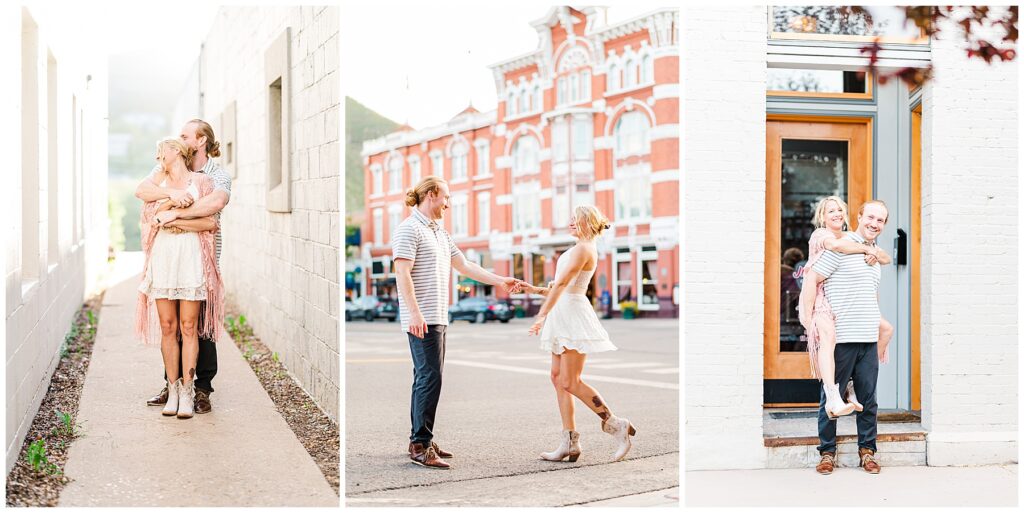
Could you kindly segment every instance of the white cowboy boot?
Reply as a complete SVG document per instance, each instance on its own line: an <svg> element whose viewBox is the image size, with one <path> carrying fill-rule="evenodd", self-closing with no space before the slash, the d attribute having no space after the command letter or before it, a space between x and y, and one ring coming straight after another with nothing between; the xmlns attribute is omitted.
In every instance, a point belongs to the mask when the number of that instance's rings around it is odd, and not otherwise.
<svg viewBox="0 0 1024 513"><path fill-rule="evenodd" d="M834 383L828 384L823 383L826 399L825 409L828 416L831 419L850 414L854 411L854 405L843 402L837 384Z"/></svg>
<svg viewBox="0 0 1024 513"><path fill-rule="evenodd" d="M178 410L179 398L178 386L181 381L180 377L176 382L168 382L167 385L168 395L167 400L161 413L165 416L175 416Z"/></svg>
<svg viewBox="0 0 1024 513"><path fill-rule="evenodd" d="M619 442L619 446L613 458L613 461L622 461L631 448L631 442L630 437L635 435L636 431L635 427L630 423L628 419L612 416L602 424L602 431L610 434Z"/></svg>
<svg viewBox="0 0 1024 513"><path fill-rule="evenodd" d="M849 381L846 388L847 396L847 400L850 404L854 406L854 411L860 412L864 409L862 404L858 401L852 381Z"/></svg>
<svg viewBox="0 0 1024 513"><path fill-rule="evenodd" d="M177 413L177 417L180 419L187 419L192 417L194 412L194 398L195 394L194 381L190 380L189 382L183 382L179 381L178 390L179 388L179 403Z"/></svg>
<svg viewBox="0 0 1024 513"><path fill-rule="evenodd" d="M562 430L562 440L560 445L556 450L549 452L541 453L540 458L549 461L561 461L568 457L570 462L576 462L581 454L579 442L579 433L575 431Z"/></svg>

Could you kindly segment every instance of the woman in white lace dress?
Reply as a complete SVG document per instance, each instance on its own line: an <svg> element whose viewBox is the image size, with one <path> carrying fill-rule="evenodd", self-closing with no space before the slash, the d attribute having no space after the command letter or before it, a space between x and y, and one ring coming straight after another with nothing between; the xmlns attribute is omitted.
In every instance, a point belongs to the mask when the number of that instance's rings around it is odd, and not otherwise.
<svg viewBox="0 0 1024 513"><path fill-rule="evenodd" d="M198 334L202 333L213 338L223 321L223 290L215 261L214 235L219 223L212 217L176 221L169 226L160 220L161 214L177 206L170 199L145 203L142 214L142 244L146 257L136 317L136 330L147 343L159 340L168 383L168 400L161 414L181 418L193 417L195 368L198 354ZM165 138L158 142L157 160L161 163L162 171L154 176L153 181L160 180L159 186L188 191L192 202L212 192L213 185L209 176L189 170L194 150L175 138Z"/></svg>
<svg viewBox="0 0 1024 513"><path fill-rule="evenodd" d="M613 459L620 462L631 448L631 438L637 431L628 419L615 417L597 390L582 380L581 376L587 354L616 350L600 322L586 293L597 266L598 257L594 239L609 227L608 221L594 206L582 205L576 207L569 224L572 235L577 238L577 243L557 259L555 280L547 287L525 286L528 293L543 294L547 298L528 333L540 335L542 349L552 354L551 381L555 389L563 428L560 447L551 452L541 453L543 460L576 462L581 453L578 433L575 425L573 396L578 398L601 418L602 430L616 438L619 444Z"/></svg>

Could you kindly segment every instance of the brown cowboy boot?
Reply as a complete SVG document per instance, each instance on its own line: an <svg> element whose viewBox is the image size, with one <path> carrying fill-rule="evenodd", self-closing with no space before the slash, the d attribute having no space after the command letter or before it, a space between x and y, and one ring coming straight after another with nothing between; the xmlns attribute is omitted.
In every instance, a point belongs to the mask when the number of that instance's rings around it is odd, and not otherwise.
<svg viewBox="0 0 1024 513"><path fill-rule="evenodd" d="M452 468L449 464L439 457L432 446L425 446L420 443L413 443L410 458L413 463L429 468L442 469L446 470Z"/></svg>
<svg viewBox="0 0 1024 513"><path fill-rule="evenodd" d="M868 474L876 474L880 473L881 468L874 457L874 451L866 448L859 448L858 452L860 457L860 465Z"/></svg>
<svg viewBox="0 0 1024 513"><path fill-rule="evenodd" d="M821 460L815 468L818 473L824 475L829 475L834 471L836 458L836 454L831 452L823 452L821 455Z"/></svg>

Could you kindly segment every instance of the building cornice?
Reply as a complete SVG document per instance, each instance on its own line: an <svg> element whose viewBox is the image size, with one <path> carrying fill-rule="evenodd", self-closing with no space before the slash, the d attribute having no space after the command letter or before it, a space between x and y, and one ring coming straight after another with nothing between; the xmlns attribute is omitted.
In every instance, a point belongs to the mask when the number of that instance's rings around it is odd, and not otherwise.
<svg viewBox="0 0 1024 513"><path fill-rule="evenodd" d="M361 156L366 157L413 145L494 125L497 120L497 111L489 111L480 113L462 114L443 124L425 128L420 130L395 132L375 139L364 141Z"/></svg>

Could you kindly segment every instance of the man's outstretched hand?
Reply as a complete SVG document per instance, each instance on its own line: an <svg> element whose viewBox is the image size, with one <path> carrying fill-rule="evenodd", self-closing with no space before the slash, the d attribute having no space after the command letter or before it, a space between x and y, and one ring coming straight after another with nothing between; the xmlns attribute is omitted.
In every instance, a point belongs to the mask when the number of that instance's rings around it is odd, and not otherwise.
<svg viewBox="0 0 1024 513"><path fill-rule="evenodd" d="M522 292L525 284L522 280L519 280L513 277L507 277L502 280L502 285L508 293L512 294L516 294Z"/></svg>

